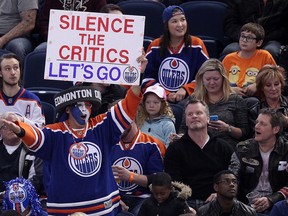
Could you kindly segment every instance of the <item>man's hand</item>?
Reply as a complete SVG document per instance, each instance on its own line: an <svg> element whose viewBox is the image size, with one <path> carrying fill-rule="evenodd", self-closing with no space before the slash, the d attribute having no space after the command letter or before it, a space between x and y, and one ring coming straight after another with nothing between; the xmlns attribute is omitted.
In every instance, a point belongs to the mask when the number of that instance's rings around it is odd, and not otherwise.
<svg viewBox="0 0 288 216"><path fill-rule="evenodd" d="M13 122L11 121L6 120L4 119L0 119L0 128L4 127L8 128L14 132L15 134L19 134L21 132L21 128Z"/></svg>
<svg viewBox="0 0 288 216"><path fill-rule="evenodd" d="M140 69L141 73L145 73L144 72L148 63L148 61L145 55L145 52L143 47L142 50L142 55L137 58L136 61L139 63L141 63Z"/></svg>
<svg viewBox="0 0 288 216"><path fill-rule="evenodd" d="M183 88L182 88L178 89L178 91L176 93L176 99L175 97L176 102L182 101L185 97L186 95L186 90Z"/></svg>
<svg viewBox="0 0 288 216"><path fill-rule="evenodd" d="M242 96L246 96L246 95L243 89L239 87L231 87L234 91L235 93Z"/></svg>
<svg viewBox="0 0 288 216"><path fill-rule="evenodd" d="M119 166L112 166L112 170L114 177L116 181L129 181L130 173L130 171L123 167Z"/></svg>
<svg viewBox="0 0 288 216"><path fill-rule="evenodd" d="M257 88L256 90L256 83L254 83L248 86L244 89L244 92L246 96L253 96L256 92Z"/></svg>
<svg viewBox="0 0 288 216"><path fill-rule="evenodd" d="M176 102L176 93L169 93L167 97L167 99L168 101L173 103Z"/></svg>
<svg viewBox="0 0 288 216"><path fill-rule="evenodd" d="M266 210L271 207L272 203L269 201L267 197L259 197L261 198L256 198L254 202L253 203L253 208L258 212L262 212Z"/></svg>
<svg viewBox="0 0 288 216"><path fill-rule="evenodd" d="M216 199L217 198L217 194L216 193L212 193L206 200L205 202L208 203L206 202L210 202Z"/></svg>

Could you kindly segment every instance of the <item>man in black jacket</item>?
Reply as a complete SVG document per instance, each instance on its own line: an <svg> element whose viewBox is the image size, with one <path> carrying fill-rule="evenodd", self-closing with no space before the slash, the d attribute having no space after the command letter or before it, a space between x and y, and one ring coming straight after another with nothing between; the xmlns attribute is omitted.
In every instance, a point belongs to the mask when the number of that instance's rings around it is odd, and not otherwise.
<svg viewBox="0 0 288 216"><path fill-rule="evenodd" d="M197 212L197 216L218 216L223 215L244 216L256 216L256 211L249 206L237 200L236 197L238 190L238 181L236 175L232 171L228 170L224 170L217 173L214 177L214 189L217 194L217 199L201 207Z"/></svg>
<svg viewBox="0 0 288 216"><path fill-rule="evenodd" d="M283 114L280 112L270 108L263 108L260 112L256 120L255 131L255 138L238 143L236 152L240 162L240 168L238 175L240 183L239 186L239 199L245 203L247 203L246 194L252 191L259 192L262 197L253 199L253 205L257 212L261 212L267 213L275 203L286 198L288 195L288 142L281 135L283 127Z"/></svg>
<svg viewBox="0 0 288 216"><path fill-rule="evenodd" d="M196 210L202 205L215 199L216 195L213 189L213 176L218 172L222 170L228 169L229 165L231 169L237 171L239 163L234 164L230 164L234 151L229 143L219 137L214 137L210 134L208 134L207 127L209 120L209 112L207 104L201 100L191 99L187 104L185 108L185 117L186 125L188 129L184 135L178 140L170 144L167 150L164 160L164 165L165 171L171 175L173 181L178 181L190 186L193 192L191 197L187 201L190 207L194 208Z"/></svg>

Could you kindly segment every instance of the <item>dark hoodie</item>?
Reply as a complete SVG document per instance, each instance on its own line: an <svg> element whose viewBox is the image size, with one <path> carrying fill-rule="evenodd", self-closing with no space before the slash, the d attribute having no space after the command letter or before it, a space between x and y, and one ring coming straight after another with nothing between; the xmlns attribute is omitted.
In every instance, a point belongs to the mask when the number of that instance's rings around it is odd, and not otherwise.
<svg viewBox="0 0 288 216"><path fill-rule="evenodd" d="M167 200L163 203L158 203L156 199L152 196L151 197L146 199L142 205L138 214L138 216L175 216L186 213L191 212L188 205L186 201L186 198L191 195L191 191L190 187L180 183L174 182L173 185L176 186L177 184L177 188L181 188L182 189L180 192L176 190L171 192L170 195ZM178 186L181 185L180 187Z"/></svg>

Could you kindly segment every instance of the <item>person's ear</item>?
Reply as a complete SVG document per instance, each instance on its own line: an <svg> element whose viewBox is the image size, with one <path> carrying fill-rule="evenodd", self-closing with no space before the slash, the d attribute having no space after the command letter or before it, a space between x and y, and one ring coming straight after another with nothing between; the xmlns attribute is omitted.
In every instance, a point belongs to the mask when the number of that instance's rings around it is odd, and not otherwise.
<svg viewBox="0 0 288 216"><path fill-rule="evenodd" d="M69 114L70 112L71 107L69 106L68 105L65 109L65 113Z"/></svg>
<svg viewBox="0 0 288 216"><path fill-rule="evenodd" d="M279 133L280 129L280 126L276 126L272 128L272 130L275 135Z"/></svg>
<svg viewBox="0 0 288 216"><path fill-rule="evenodd" d="M261 47L261 46L263 42L263 40L260 40L256 42L256 44L258 48Z"/></svg>
<svg viewBox="0 0 288 216"><path fill-rule="evenodd" d="M218 193L218 191L219 187L218 189L219 185L218 184L214 184L213 187L216 193L217 191Z"/></svg>

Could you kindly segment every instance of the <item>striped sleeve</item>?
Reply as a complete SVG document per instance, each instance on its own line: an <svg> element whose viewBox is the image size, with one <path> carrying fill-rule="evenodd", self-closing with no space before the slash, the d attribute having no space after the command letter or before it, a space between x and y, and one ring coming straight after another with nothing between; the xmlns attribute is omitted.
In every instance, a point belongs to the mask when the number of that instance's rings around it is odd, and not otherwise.
<svg viewBox="0 0 288 216"><path fill-rule="evenodd" d="M30 150L34 152L40 149L40 148L43 144L43 139L44 135L42 131L39 128L31 126L30 125L23 122L18 122L20 121L16 122L20 127L24 129L25 133L24 137L22 137L22 139L24 143Z"/></svg>

